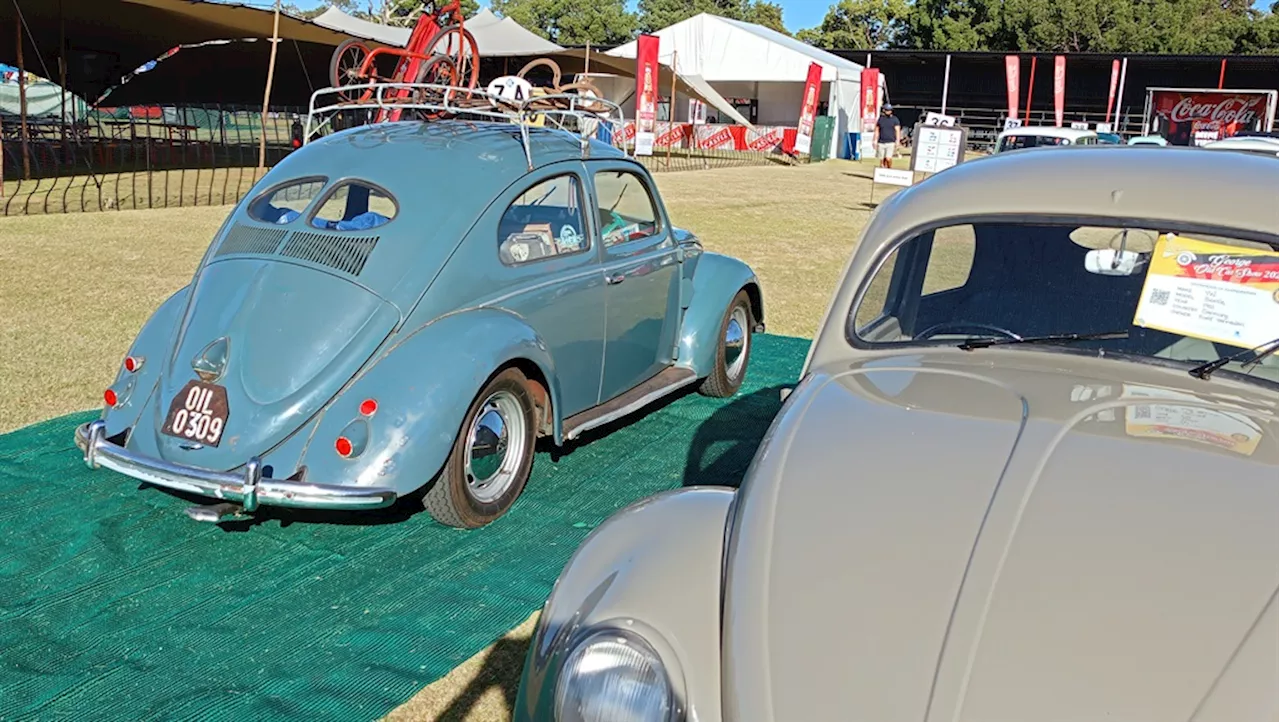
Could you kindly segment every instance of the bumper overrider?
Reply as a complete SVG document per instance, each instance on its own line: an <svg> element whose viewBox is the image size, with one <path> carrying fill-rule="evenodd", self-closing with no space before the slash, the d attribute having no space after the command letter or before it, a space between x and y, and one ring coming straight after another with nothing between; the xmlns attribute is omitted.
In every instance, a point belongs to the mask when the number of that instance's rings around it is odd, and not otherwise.
<svg viewBox="0 0 1280 722"><path fill-rule="evenodd" d="M328 485L264 478L261 471L262 465L257 457L250 458L239 472L222 472L177 464L138 454L107 440L105 421L98 420L78 426L75 435L76 444L84 453L84 462L92 469L103 467L158 486L217 499L232 504L223 504L221 509L197 507L186 511L193 518L203 521L223 521L240 518L264 505L295 508L330 510L356 510L388 507L396 500L396 492L383 488Z"/></svg>

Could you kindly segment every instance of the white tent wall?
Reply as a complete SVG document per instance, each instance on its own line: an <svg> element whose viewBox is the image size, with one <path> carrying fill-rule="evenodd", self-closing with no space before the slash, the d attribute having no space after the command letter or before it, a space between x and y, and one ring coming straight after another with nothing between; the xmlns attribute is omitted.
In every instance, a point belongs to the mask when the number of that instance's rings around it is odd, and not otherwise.
<svg viewBox="0 0 1280 722"><path fill-rule="evenodd" d="M848 133L860 130L860 90L862 66L762 26L703 13L654 32L659 39L659 62L674 64L678 73L699 75L724 97L757 99L758 124L796 127L809 66L814 61L822 67L822 87L819 96L827 99L827 114L835 119L830 150L831 158L837 155ZM633 41L606 52L612 56L635 58L637 43ZM679 109L676 118L683 118L688 109ZM633 107L624 107L624 113L634 114Z"/></svg>

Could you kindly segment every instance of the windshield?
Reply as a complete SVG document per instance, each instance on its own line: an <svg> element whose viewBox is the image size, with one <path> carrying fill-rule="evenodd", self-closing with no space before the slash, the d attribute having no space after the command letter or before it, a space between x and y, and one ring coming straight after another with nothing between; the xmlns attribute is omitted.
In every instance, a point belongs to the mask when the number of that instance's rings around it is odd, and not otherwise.
<svg viewBox="0 0 1280 722"><path fill-rule="evenodd" d="M998 339L1016 344L1059 345L1186 363L1189 368L1268 343L1276 338L1275 316L1280 307L1276 245L1220 236L1180 234L1154 229L1000 222L949 226L921 234L898 246L876 271L851 320L856 338L870 344L963 344L974 339ZM1248 353L1221 368L1276 382L1277 355L1273 353L1252 364ZM967 344L972 348L986 348L993 344Z"/></svg>
<svg viewBox="0 0 1280 722"><path fill-rule="evenodd" d="M999 151L1005 151L1044 146L1057 146L1071 144L1067 138L1048 135L1006 135L1000 142Z"/></svg>

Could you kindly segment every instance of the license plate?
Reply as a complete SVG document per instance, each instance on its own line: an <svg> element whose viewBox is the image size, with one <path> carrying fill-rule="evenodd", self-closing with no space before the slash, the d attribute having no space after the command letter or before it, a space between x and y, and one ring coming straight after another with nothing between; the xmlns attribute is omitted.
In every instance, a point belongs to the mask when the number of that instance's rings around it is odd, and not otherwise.
<svg viewBox="0 0 1280 722"><path fill-rule="evenodd" d="M208 446L217 447L224 431L229 414L226 389L221 386L193 379L174 397L162 428L163 433Z"/></svg>

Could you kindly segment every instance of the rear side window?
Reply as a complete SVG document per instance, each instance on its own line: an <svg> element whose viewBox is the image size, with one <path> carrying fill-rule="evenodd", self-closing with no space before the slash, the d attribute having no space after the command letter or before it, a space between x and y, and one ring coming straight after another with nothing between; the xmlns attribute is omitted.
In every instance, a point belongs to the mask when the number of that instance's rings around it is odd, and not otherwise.
<svg viewBox="0 0 1280 722"><path fill-rule="evenodd" d="M563 175L544 180L525 191L506 209L499 223L498 236L500 261L508 265L515 265L552 257L576 253L588 249L590 244L585 231L585 219L582 202L583 197L581 184L576 175Z"/></svg>
<svg viewBox="0 0 1280 722"><path fill-rule="evenodd" d="M366 183L351 181L340 185L327 195L310 221L313 227L330 230L366 230L386 224L397 215L398 208L394 199L386 192Z"/></svg>
<svg viewBox="0 0 1280 722"><path fill-rule="evenodd" d="M266 194L251 204L248 210L250 217L261 222L282 224L291 222L301 216L325 185L327 178L307 178L285 184Z"/></svg>

